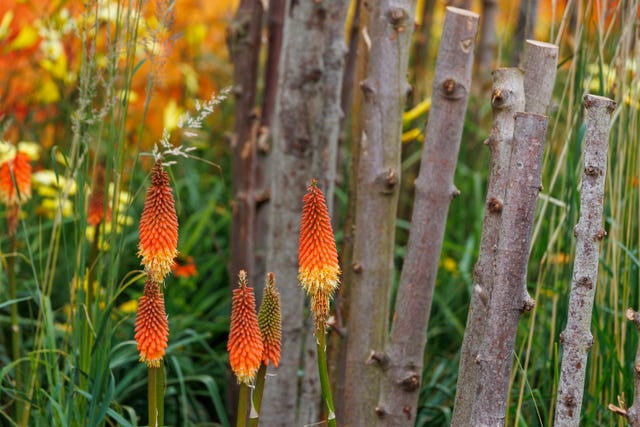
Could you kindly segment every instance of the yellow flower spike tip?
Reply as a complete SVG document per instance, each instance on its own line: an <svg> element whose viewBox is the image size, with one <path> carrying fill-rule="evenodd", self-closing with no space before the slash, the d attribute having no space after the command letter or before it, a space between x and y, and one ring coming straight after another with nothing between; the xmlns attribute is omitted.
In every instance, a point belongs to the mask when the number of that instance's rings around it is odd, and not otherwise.
<svg viewBox="0 0 640 427"><path fill-rule="evenodd" d="M274 273L268 273L267 283L264 289L263 298L258 315L258 321L263 343L262 360L266 366L271 362L277 368L280 360L281 344L281 316L280 299L278 291L275 286Z"/></svg>
<svg viewBox="0 0 640 427"><path fill-rule="evenodd" d="M317 180L312 180L304 197L304 204L302 214L299 245L299 269L298 280L303 289L312 297L319 293L330 296L339 284L339 277L340 271L335 241L323 192L317 186Z"/></svg>
<svg viewBox="0 0 640 427"><path fill-rule="evenodd" d="M142 257L142 263L145 267L147 272L154 281L161 283L173 267L174 259L177 255L178 233L178 224L173 195L168 175L159 159L152 169L151 178L151 184L147 192L144 207L140 221L139 228L140 241L138 255Z"/></svg>
<svg viewBox="0 0 640 427"><path fill-rule="evenodd" d="M5 161L0 167L0 200L7 205L19 205L23 204L31 198L31 174L32 170L29 157L24 153L18 151L13 158ZM12 173L15 180L15 185L12 177Z"/></svg>
<svg viewBox="0 0 640 427"><path fill-rule="evenodd" d="M331 294L319 293L310 297L311 301L311 305L310 306L311 310L314 314L314 322L316 330L325 331L330 311L330 304Z"/></svg>
<svg viewBox="0 0 640 427"><path fill-rule="evenodd" d="M227 346L231 368L237 377L238 383L243 383L249 385L254 381L257 371L261 363L263 351L263 344L258 323L255 307L255 300L253 288L247 286L246 272L242 269L239 273L239 287L233 290L230 330Z"/></svg>
<svg viewBox="0 0 640 427"><path fill-rule="evenodd" d="M165 311L163 294L160 289L160 285L152 280L147 279L145 286L143 295L139 299L135 324L135 339L140 356L140 361L146 363L150 367L159 367L166 350L167 346L169 331L167 316Z"/></svg>

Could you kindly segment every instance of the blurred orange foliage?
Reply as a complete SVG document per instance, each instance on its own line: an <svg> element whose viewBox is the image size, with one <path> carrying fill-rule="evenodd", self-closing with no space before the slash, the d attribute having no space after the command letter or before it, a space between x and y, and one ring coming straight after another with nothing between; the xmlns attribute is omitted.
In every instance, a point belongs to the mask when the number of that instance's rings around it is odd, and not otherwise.
<svg viewBox="0 0 640 427"><path fill-rule="evenodd" d="M77 0L1 0L0 5L0 120L4 133L1 137L7 140L35 139L48 149L63 133L60 128L70 126L69 113L77 107L77 88L83 52L81 36L84 26L93 30L93 23L99 30L87 32L88 44L95 40L96 50L94 57L97 73L106 73L116 20L121 23L130 2L114 0L99 0L92 2ZM135 43L135 64L140 66L131 80L127 126L129 142L134 142L145 110L146 99L150 97L146 119L143 145L147 147L160 138L164 127L171 129L182 109L192 107L196 98L208 99L212 93L229 82L229 71L225 41L225 28L235 9L237 1L177 0L171 8L168 0L145 1ZM118 51L118 67L124 67L125 52ZM126 88L126 82L116 80L116 91ZM150 74L153 78L152 93L147 95ZM132 37L127 40L126 50L133 48ZM88 2L90 10L84 9Z"/></svg>

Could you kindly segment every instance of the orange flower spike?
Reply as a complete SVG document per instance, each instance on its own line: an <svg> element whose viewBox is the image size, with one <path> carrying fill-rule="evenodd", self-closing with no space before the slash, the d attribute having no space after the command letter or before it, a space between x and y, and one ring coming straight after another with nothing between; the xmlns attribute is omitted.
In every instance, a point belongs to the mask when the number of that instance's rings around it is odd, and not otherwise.
<svg viewBox="0 0 640 427"><path fill-rule="evenodd" d="M311 296L321 293L330 296L339 284L339 277L340 271L335 241L323 192L317 186L317 181L313 179L304 198L304 204L302 214L299 245L299 271L298 280L305 291Z"/></svg>
<svg viewBox="0 0 640 427"><path fill-rule="evenodd" d="M231 368L237 377L238 383L251 384L255 378L258 369L261 363L263 352L263 344L258 323L255 307L255 300L253 288L247 286L245 270L240 270L239 275L239 287L233 290L230 330L227 346Z"/></svg>
<svg viewBox="0 0 640 427"><path fill-rule="evenodd" d="M167 346L169 331L168 322L164 306L164 300L163 295L160 290L160 285L147 278L143 294L139 300L135 324L135 338L140 356L140 361L147 363L149 367L159 367L166 350Z"/></svg>
<svg viewBox="0 0 640 427"><path fill-rule="evenodd" d="M140 221L139 228L140 241L138 255L142 257L142 263L145 267L147 272L154 281L161 283L173 267L174 259L177 255L178 233L178 223L172 191L167 173L164 169L159 159L152 169L151 178L151 184L147 192L144 207Z"/></svg>
<svg viewBox="0 0 640 427"><path fill-rule="evenodd" d="M32 170L29 157L24 153L18 151L13 159L4 162L0 167L0 200L7 205L19 205L23 204L31 198L31 176ZM13 178L15 178L15 186Z"/></svg>
<svg viewBox="0 0 640 427"><path fill-rule="evenodd" d="M274 275L271 271L268 275L267 283L264 289L263 298L258 315L258 321L264 347L262 355L262 360L267 366L270 361L277 368L280 360L281 340L281 316L280 299L279 294L275 286Z"/></svg>

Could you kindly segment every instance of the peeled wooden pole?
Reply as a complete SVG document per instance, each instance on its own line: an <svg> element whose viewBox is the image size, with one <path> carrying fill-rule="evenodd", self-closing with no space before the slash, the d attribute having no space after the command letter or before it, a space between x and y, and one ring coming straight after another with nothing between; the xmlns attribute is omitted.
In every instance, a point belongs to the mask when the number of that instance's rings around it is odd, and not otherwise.
<svg viewBox="0 0 640 427"><path fill-rule="evenodd" d="M525 98L525 107L524 111L540 114L547 114L553 91L557 72L558 52L558 46L553 44L534 40L527 40L524 52L524 66L525 78L524 82Z"/></svg>
<svg viewBox="0 0 640 427"><path fill-rule="evenodd" d="M486 143L491 151L490 169L488 181L483 226L478 259L474 269L473 289L461 352L460 363L452 423L455 426L470 425L471 410L475 393L478 367L476 359L483 336L488 306L488 300L493 288L495 269L495 257L502 220L502 210L506 193L514 127L514 112L524 110L525 100L522 71L517 68L499 68L493 72L493 89L491 99L494 121L490 136Z"/></svg>
<svg viewBox="0 0 640 427"><path fill-rule="evenodd" d="M577 241L566 329L559 335L563 349L554 426L558 427L579 426L583 396L588 353L593 343L593 338L590 329L598 272L599 254L599 243L606 235L603 225L603 205L611 113L615 110L615 102L608 98L588 94L584 98L587 126L584 143L584 165L580 195L580 218L573 231Z"/></svg>
<svg viewBox="0 0 640 427"><path fill-rule="evenodd" d="M414 20L415 0L381 0L364 4L365 11L362 26L364 48L368 51L366 77L359 83L363 102L359 109L362 128L357 175L357 199L352 261L350 278L347 351L344 402L344 425L354 427L375 425L381 373L371 359L372 349L379 350L383 348L388 328L389 291L393 279L396 215L400 178L402 118L409 85L406 78Z"/></svg>
<svg viewBox="0 0 640 427"><path fill-rule="evenodd" d="M537 198L542 187L541 180L542 158L547 126L547 118L541 115L520 112L515 114L515 120L512 158L508 178L508 185L502 213L502 223L495 261L495 277L492 293L490 297L484 336L477 357L479 366L475 399L473 404L471 418L474 426L487 427L504 426L506 405L512 359L519 319L524 308L522 296L523 284L526 280L527 266Z"/></svg>
<svg viewBox="0 0 640 427"><path fill-rule="evenodd" d="M478 24L478 15L466 10L448 7L446 13L433 82L432 103L426 134L419 175L415 182L415 198L412 216L412 223L397 296L395 317L385 354L374 348L379 354L371 357L383 370L382 389L376 411L380 426L413 426L416 415L421 380L427 328L444 234L448 209L452 199L459 194L453 183L470 89L475 40Z"/></svg>

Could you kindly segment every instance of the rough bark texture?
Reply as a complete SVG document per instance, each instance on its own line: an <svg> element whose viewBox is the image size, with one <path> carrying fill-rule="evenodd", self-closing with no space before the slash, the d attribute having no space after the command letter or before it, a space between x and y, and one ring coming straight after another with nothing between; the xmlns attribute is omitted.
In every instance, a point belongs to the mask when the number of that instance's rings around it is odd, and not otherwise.
<svg viewBox="0 0 640 427"><path fill-rule="evenodd" d="M231 268L230 277L236 277L240 270L253 271L253 231L255 206L254 199L256 140L257 133L256 124L257 118L254 107L255 101L262 17L261 3L253 0L241 0L236 15L228 33L228 40L231 58L234 66L235 124L231 143L232 153L233 190L234 198L232 209Z"/></svg>
<svg viewBox="0 0 640 427"><path fill-rule="evenodd" d="M625 418L630 427L640 427L640 341L639 341L634 363L634 400L632 406L627 408L624 397L618 397L619 402L618 406L611 404L608 405L608 409L617 414ZM633 322L640 333L640 313L630 308L626 311L626 316L628 320Z"/></svg>
<svg viewBox="0 0 640 427"><path fill-rule="evenodd" d="M446 14L436 65L432 93L432 105L427 127L419 175L415 183L415 196L410 233L397 296L395 316L386 353L388 357L378 409L379 425L392 426L412 426L415 422L422 372L427 327L444 234L448 209L451 201L459 193L452 182L457 161L471 82L471 76L474 54L474 44L478 23L478 15L466 10L448 7Z"/></svg>
<svg viewBox="0 0 640 427"><path fill-rule="evenodd" d="M517 68L499 68L493 72L493 87L491 99L494 121L490 136L486 142L491 151L491 156L483 225L478 259L474 269L474 282L461 353L452 425L457 426L465 426L470 425L472 405L475 393L478 367L476 359L484 332L489 298L493 289L495 269L495 257L502 220L502 211L506 193L514 127L513 113L524 110L525 102L522 71Z"/></svg>
<svg viewBox="0 0 640 427"><path fill-rule="evenodd" d="M256 85L258 70L258 62L263 11L260 2L252 0L241 0L233 21L228 30L227 39L231 59L234 65L234 77L235 113L234 132L231 138L232 162L232 189L233 193L231 239L231 259L229 277L237 277L240 270L253 271L254 259L254 237L255 201L254 197L257 124L257 117L255 111ZM229 389L229 408L236 408L238 388L236 380L231 376L228 381Z"/></svg>
<svg viewBox="0 0 640 427"><path fill-rule="evenodd" d="M298 398L302 393L298 387L300 383L298 372L301 365L300 358L304 340L303 321L303 292L297 284L298 256L298 237L303 196L310 179L317 178L328 203L332 202L336 163L336 149L339 127L341 86L345 47L343 37L344 21L348 4L346 0L327 2L307 2L287 1L281 58L279 66L279 87L272 127L274 145L270 166L272 175L270 224L267 260L268 271L275 271L282 278L280 285L281 299L287 303L282 305L282 353L277 375L269 377L264 394L269 396L269 404L264 406L260 419L267 426L292 426L312 423L318 421L299 419ZM319 396L308 402L299 402L304 406L319 407ZM317 375L316 369L307 369L305 375Z"/></svg>
<svg viewBox="0 0 640 427"><path fill-rule="evenodd" d="M587 127L584 143L584 165L580 195L580 217L574 231L577 241L566 329L561 333L560 338L563 348L555 418L555 426L579 426L588 353L593 343L593 337L590 331L592 312L597 281L599 252L599 243L607 235L602 226L603 204L611 114L615 108L615 102L607 98L587 94L584 99Z"/></svg>
<svg viewBox="0 0 640 427"><path fill-rule="evenodd" d="M268 35L267 58L265 69L264 86L259 130L257 140L256 155L254 200L256 207L254 222L254 230L260 230L254 234L254 270L247 272L252 278L257 299L261 299L262 284L267 272L266 267L266 256L269 219L270 180L269 165L271 140L270 135L270 129L274 110L277 92L279 60L281 50L285 0L270 0L269 5L267 23Z"/></svg>
<svg viewBox="0 0 640 427"><path fill-rule="evenodd" d="M496 256L495 278L493 290L490 299L484 336L477 359L479 365L476 396L473 405L471 418L476 426L496 427L504 425L509 379L519 318L523 310L522 289L526 280L527 266L537 198L542 187L541 180L542 158L547 126L547 120L545 116L529 113L516 113L513 142L514 146L508 178L508 184L503 211L502 223Z"/></svg>
<svg viewBox="0 0 640 427"><path fill-rule="evenodd" d="M525 79L524 83L525 97L525 111L540 114L546 115L551 99L554 87L556 77L558 57L558 46L548 43L532 40L527 40L524 55L524 65Z"/></svg>
<svg viewBox="0 0 640 427"><path fill-rule="evenodd" d="M477 71L476 84L482 90L477 93L485 93L483 89L490 79L489 73L493 68L493 63L497 45L496 24L496 19L498 11L498 4L497 0L482 0L482 10L480 30L480 36L478 46L476 69Z"/></svg>
<svg viewBox="0 0 640 427"><path fill-rule="evenodd" d="M285 5L285 0L270 0L269 3L267 27L268 31L268 41L267 60L265 70L265 81L262 110L261 115L261 126L270 126L275 107L277 91L279 63L282 43Z"/></svg>
<svg viewBox="0 0 640 427"><path fill-rule="evenodd" d="M346 390L344 395L345 421L342 425L354 427L375 425L376 411L381 373L373 361L371 350L380 351L383 347L388 325L389 291L393 276L393 256L395 241L395 226L400 174L402 115L409 86L406 79L415 5L413 0L395 1L363 2L366 12L362 30L368 57L366 77L360 84L364 101L361 107L362 130L357 177L357 206L355 216L355 229L348 324Z"/></svg>

